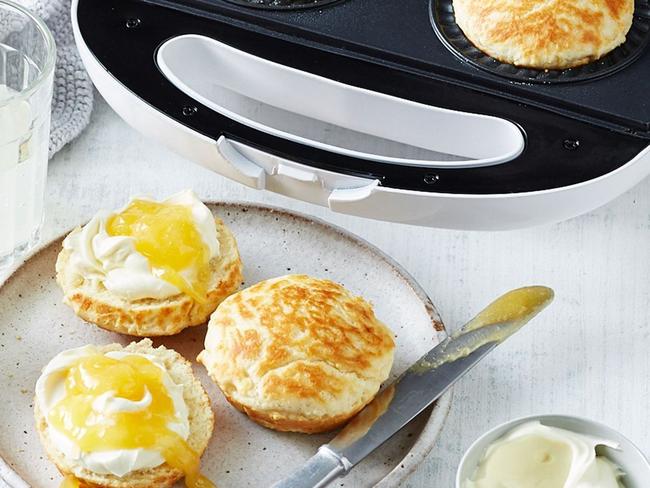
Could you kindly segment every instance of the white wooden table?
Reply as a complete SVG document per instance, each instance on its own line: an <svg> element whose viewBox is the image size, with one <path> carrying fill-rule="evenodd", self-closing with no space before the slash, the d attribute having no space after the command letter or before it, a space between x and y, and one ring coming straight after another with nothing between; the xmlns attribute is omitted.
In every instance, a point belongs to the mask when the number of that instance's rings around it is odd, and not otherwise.
<svg viewBox="0 0 650 488"><path fill-rule="evenodd" d="M62 151L50 163L44 239L48 240L90 217L100 207L111 209L124 203L131 195L146 194L162 197L185 188L192 188L204 199L242 200L268 203L313 214L344 227L374 243L401 263L427 290L449 328L455 328L499 294L511 288L529 284L546 284L556 289L556 300L549 310L492 354L455 388L454 404L438 444L428 458L404 485L413 488L451 488L459 460L472 441L489 428L510 418L537 413L562 413L582 415L601 421L623 432L645 452L650 453L650 374L650 306L650 179L610 205L585 216L553 226L500 233L457 232L389 224L333 214L328 210L244 187L189 162L146 139L126 125L102 100L98 100L91 125L81 137Z"/></svg>

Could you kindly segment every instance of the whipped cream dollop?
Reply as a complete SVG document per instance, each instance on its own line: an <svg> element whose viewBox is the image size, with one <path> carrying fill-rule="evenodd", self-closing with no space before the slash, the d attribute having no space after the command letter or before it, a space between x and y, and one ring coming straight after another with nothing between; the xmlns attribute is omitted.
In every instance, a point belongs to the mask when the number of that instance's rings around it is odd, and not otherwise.
<svg viewBox="0 0 650 488"><path fill-rule="evenodd" d="M160 452L152 449L125 449L85 452L81 451L75 442L62 432L48 424L51 442L66 458L83 467L98 474L110 474L121 477L133 471L157 467L165 462ZM85 346L59 353L45 367L36 384L36 399L43 415L47 420L49 411L65 396L65 380L67 372L74 363L85 356L96 355L97 349L93 346ZM140 356L146 358L162 370L162 382L173 403L176 416L174 420L167 424L168 429L176 433L184 439L188 439L190 431L188 407L183 397L183 386L175 383L171 378L162 362L155 356L124 351L113 351L104 353L108 358L119 359L129 356ZM92 405L93 410L104 413L131 412L145 409L152 403L151 395L147 390L141 400L131 400L119 397L110 391L96 397Z"/></svg>
<svg viewBox="0 0 650 488"><path fill-rule="evenodd" d="M134 237L127 236L112 236L107 233L106 224L112 213L103 211L95 215L85 226L69 235L63 242L63 247L71 252L69 263L71 271L86 280L97 280L109 291L128 300L135 300L144 298L163 299L182 293L177 287L161 278L161 271L151 266L149 260L136 250ZM200 201L194 192L188 190L176 194L159 203L186 206L190 208L195 225L202 239L209 249L210 259L220 256L220 250L216 223L211 211ZM198 270L186 269L180 273L189 281L193 280ZM143 197L136 200L155 201Z"/></svg>
<svg viewBox="0 0 650 488"><path fill-rule="evenodd" d="M538 421L523 423L489 446L472 480L466 481L462 488L624 488L621 478L624 474L619 467L607 458L597 455L596 446L606 446L617 449L619 445L610 441L577 433L567 430L543 425Z"/></svg>

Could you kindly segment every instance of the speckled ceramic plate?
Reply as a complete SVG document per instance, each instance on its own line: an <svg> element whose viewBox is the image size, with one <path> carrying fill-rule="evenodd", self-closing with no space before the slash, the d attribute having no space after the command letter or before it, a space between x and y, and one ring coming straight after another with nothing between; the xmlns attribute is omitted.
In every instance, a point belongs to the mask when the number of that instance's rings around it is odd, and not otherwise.
<svg viewBox="0 0 650 488"><path fill-rule="evenodd" d="M218 203L210 206L231 228L237 238L245 270L246 285L288 273L304 273L337 281L375 304L377 316L394 330L397 347L392 379L445 336L443 325L430 300L413 279L391 259L361 239L321 221L277 209L242 204ZM33 425L32 402L34 385L41 369L50 358L62 350L87 344L128 343L132 338L108 332L83 322L61 301L62 295L54 280L54 263L61 244L59 239L42 247L8 278L0 290L0 372L2 392L0 403L0 479L12 487L56 487L62 478L45 456ZM215 433L202 460L203 471L222 488L264 487L288 474L316 451L317 447L331 439L332 433L314 436L278 433L259 426L229 406L218 389L208 378L201 365L195 364L195 369L211 398L216 417ZM387 487L397 486L431 449L445 419L451 396L445 395L435 406L422 414L335 485L358 488L374 486ZM202 348L206 326L198 326L173 337L153 341L176 350L192 361Z"/></svg>

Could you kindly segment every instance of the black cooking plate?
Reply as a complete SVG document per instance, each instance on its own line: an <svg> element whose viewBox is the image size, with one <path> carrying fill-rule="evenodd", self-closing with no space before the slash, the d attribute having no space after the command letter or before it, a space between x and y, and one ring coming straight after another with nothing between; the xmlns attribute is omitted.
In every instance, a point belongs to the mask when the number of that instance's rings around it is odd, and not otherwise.
<svg viewBox="0 0 650 488"><path fill-rule="evenodd" d="M549 85L508 78L506 66L499 68L506 73L491 72L461 58L445 46L435 33L431 18L440 9L449 8L449 0L344 0L327 6L305 10L280 11L249 8L220 0L146 0L184 10L191 9L197 14L209 17L238 19L255 29L266 28L270 34L294 36L298 42L312 42L318 46L341 51L352 56L367 56L383 62L392 62L401 67L420 70L432 74L443 75L475 86L480 89L491 89L560 111L569 111L578 116L588 117L598 123L650 135L650 50L646 45L650 32L650 9L648 0L636 0L634 28L632 32L635 46L641 46L628 57L630 63L620 70L610 70L607 76L591 81ZM583 73L597 66L598 62L580 69Z"/></svg>
<svg viewBox="0 0 650 488"><path fill-rule="evenodd" d="M379 179L382 185L393 188L430 192L469 194L497 194L545 190L577 184L610 173L631 160L650 144L650 98L647 93L650 76L650 53L646 52L624 69L595 81L554 85L518 83L477 68L459 59L441 44L431 25L429 0L348 0L317 8L283 11L252 8L218 0L79 0L77 14L82 34L89 48L109 72L142 99L176 121L215 140L222 135L274 154L306 165L342 173ZM260 57L347 84L438 107L499 117L520 125L527 136L525 152L511 162L483 168L439 169L374 162L333 153L280 138L233 121L187 97L162 76L154 61L156 50L165 40L185 34L205 35Z"/></svg>

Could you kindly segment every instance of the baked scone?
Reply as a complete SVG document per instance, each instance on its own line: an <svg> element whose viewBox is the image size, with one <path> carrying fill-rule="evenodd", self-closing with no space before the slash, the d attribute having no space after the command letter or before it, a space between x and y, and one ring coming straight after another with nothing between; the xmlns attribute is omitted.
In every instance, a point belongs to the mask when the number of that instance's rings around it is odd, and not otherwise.
<svg viewBox="0 0 650 488"><path fill-rule="evenodd" d="M198 358L230 403L260 424L276 430L315 433L331 430L343 424L373 399L392 366L395 347L391 331L376 318L371 305L362 298L353 295L339 284L302 275L289 275L261 282L226 299L213 314L210 320L203 350Z"/></svg>
<svg viewBox="0 0 650 488"><path fill-rule="evenodd" d="M34 405L36 426L43 446L48 456L66 478L78 480L84 486L95 488L133 488L170 487L185 474L180 468L171 466L163 449L164 445L173 442L172 453L183 453L189 456L187 486L195 486L198 473L199 458L206 448L213 431L214 417L207 394L193 374L190 363L176 352L164 347L153 348L149 338L122 348L119 344L103 346L86 346L61 352L48 363L37 383ZM83 450L84 443L93 444L93 450ZM72 421L72 427L60 427Z"/></svg>
<svg viewBox="0 0 650 488"><path fill-rule="evenodd" d="M588 63L600 58L624 42L632 24L634 11L634 0L454 0L453 5L457 24L473 44L487 54L503 62L525 67L544 69L563 69Z"/></svg>
<svg viewBox="0 0 650 488"><path fill-rule="evenodd" d="M83 227L75 229L65 240L56 264L57 280L64 293L64 302L73 308L78 316L103 328L125 334L143 337L173 335L188 327L205 323L221 301L238 289L242 280L242 265L234 236L221 220L215 219L211 212L192 192L186 191L173 196L161 203L146 199L136 199L116 214L100 213ZM148 227L136 227L142 224L144 218ZM140 232L135 236L126 234Z"/></svg>

